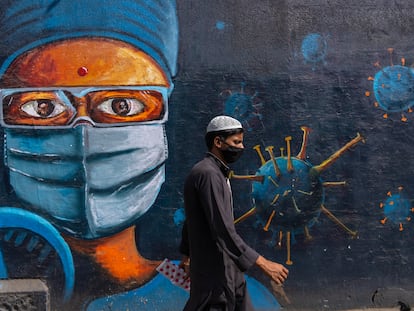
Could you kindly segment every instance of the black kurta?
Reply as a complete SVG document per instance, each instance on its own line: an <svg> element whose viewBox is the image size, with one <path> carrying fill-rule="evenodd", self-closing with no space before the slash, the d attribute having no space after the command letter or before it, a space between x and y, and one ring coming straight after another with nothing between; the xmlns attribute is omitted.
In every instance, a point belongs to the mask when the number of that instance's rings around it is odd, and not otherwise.
<svg viewBox="0 0 414 311"><path fill-rule="evenodd" d="M223 305L227 306L226 310L253 310L247 294L245 281L243 273L255 263L259 255L242 240L235 230L232 203L232 194L227 177L230 169L221 161L211 153L207 153L206 157L195 165L186 179L184 187L184 197L186 220L183 229L180 251L190 257L190 269L191 285L190 298L185 307L184 311L204 310L205 306L214 305Z"/></svg>

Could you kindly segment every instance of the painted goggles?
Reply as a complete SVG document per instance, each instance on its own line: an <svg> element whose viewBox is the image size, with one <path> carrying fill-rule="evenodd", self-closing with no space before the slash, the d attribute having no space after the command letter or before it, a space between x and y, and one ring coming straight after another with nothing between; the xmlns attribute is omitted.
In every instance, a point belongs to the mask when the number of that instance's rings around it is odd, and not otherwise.
<svg viewBox="0 0 414 311"><path fill-rule="evenodd" d="M165 123L168 117L168 88L157 86L113 86L109 87L66 87L18 88L0 89L0 94L2 107L1 112L1 125L6 128L70 128L83 123L88 123L96 127L109 127Z"/></svg>

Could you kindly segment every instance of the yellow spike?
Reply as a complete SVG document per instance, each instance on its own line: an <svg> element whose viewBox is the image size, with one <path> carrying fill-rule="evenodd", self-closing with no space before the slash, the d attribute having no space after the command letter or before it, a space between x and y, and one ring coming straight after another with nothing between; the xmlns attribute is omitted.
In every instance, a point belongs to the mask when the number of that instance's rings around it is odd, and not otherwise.
<svg viewBox="0 0 414 311"><path fill-rule="evenodd" d="M275 182L277 181L273 181L275 180L271 177L273 176L268 176L268 179L278 188L279 186L280 185Z"/></svg>
<svg viewBox="0 0 414 311"><path fill-rule="evenodd" d="M368 77L368 81L374 81L374 77L370 76Z"/></svg>
<svg viewBox="0 0 414 311"><path fill-rule="evenodd" d="M302 213L301 212L301 211L298 207L294 196L292 196L292 200L293 206L298 214Z"/></svg>
<svg viewBox="0 0 414 311"><path fill-rule="evenodd" d="M365 91L365 96L368 97L371 95L370 91Z"/></svg>
<svg viewBox="0 0 414 311"><path fill-rule="evenodd" d="M386 205L382 202L381 202L379 207L382 208Z"/></svg>
<svg viewBox="0 0 414 311"><path fill-rule="evenodd" d="M273 218L274 217L276 212L274 211L276 210L273 210L264 228L263 229L264 231L268 231L269 229L269 227Z"/></svg>
<svg viewBox="0 0 414 311"><path fill-rule="evenodd" d="M401 58L401 62L402 66L405 66L405 58Z"/></svg>
<svg viewBox="0 0 414 311"><path fill-rule="evenodd" d="M279 198L280 194L276 194L276 195L271 203L271 205L274 205L277 201Z"/></svg>
<svg viewBox="0 0 414 311"><path fill-rule="evenodd" d="M409 209L412 211L410 212L414 212L414 208Z"/></svg>
<svg viewBox="0 0 414 311"><path fill-rule="evenodd" d="M284 157L284 148L282 147L280 147L280 151L281 157Z"/></svg>
<svg viewBox="0 0 414 311"><path fill-rule="evenodd" d="M245 220L256 213L256 207L253 207L253 208L246 212L246 213L242 215L234 221L234 224L236 224Z"/></svg>
<svg viewBox="0 0 414 311"><path fill-rule="evenodd" d="M321 209L324 214L328 216L328 218L338 225L340 227L350 234L353 238L356 238L357 236L357 232L350 229L344 224L336 217L323 205L321 205Z"/></svg>
<svg viewBox="0 0 414 311"><path fill-rule="evenodd" d="M410 107L411 108L408 108L407 112L410 113L414 112L412 111L414 110Z"/></svg>
<svg viewBox="0 0 414 311"><path fill-rule="evenodd" d="M234 174L234 171L230 171L229 178L232 179L246 180L250 180L263 183L264 179L264 176L262 175L238 175Z"/></svg>
<svg viewBox="0 0 414 311"><path fill-rule="evenodd" d="M387 50L390 54L390 63L392 67L393 65L392 54L394 50L393 48L388 48Z"/></svg>
<svg viewBox="0 0 414 311"><path fill-rule="evenodd" d="M379 103L378 102L374 102L374 107L378 108L379 107Z"/></svg>
<svg viewBox="0 0 414 311"><path fill-rule="evenodd" d="M384 119L388 119L388 114L386 113L384 113L383 116Z"/></svg>
<svg viewBox="0 0 414 311"><path fill-rule="evenodd" d="M310 234L309 229L306 225L304 228L304 231L305 241L309 241L313 239L313 238Z"/></svg>
<svg viewBox="0 0 414 311"><path fill-rule="evenodd" d="M411 217L407 217L406 219L409 223L411 221Z"/></svg>
<svg viewBox="0 0 414 311"><path fill-rule="evenodd" d="M278 247L282 247L282 243L283 233L282 231L279 231L279 235L278 244L277 242Z"/></svg>
<svg viewBox="0 0 414 311"><path fill-rule="evenodd" d="M403 189L403 186L399 186L398 189L400 193Z"/></svg>
<svg viewBox="0 0 414 311"><path fill-rule="evenodd" d="M391 191L388 191L387 194L387 196L391 197L392 194Z"/></svg>
<svg viewBox="0 0 414 311"><path fill-rule="evenodd" d="M290 238L291 236L291 232L289 231L286 232L287 236L287 258L286 263L287 265L291 265L294 263L291 260L291 251L290 246L291 248L291 242Z"/></svg>
<svg viewBox="0 0 414 311"><path fill-rule="evenodd" d="M357 132L357 136L338 150L332 155L327 159L320 164L321 165L315 166L314 165L313 170L315 170L319 173L327 168L332 164L346 151L361 141L364 142L364 138L358 133Z"/></svg>
<svg viewBox="0 0 414 311"><path fill-rule="evenodd" d="M299 189L296 191L305 195L312 196L313 195L313 191L309 192L307 192Z"/></svg>
<svg viewBox="0 0 414 311"><path fill-rule="evenodd" d="M322 183L323 187L341 186L345 186L346 185L346 181L342 181L338 182L324 182Z"/></svg>
<svg viewBox="0 0 414 311"><path fill-rule="evenodd" d="M399 225L399 231L403 231L404 230L403 225L401 222Z"/></svg>
<svg viewBox="0 0 414 311"><path fill-rule="evenodd" d="M408 119L407 118L403 113L401 116L401 121L403 122L407 122Z"/></svg>
<svg viewBox="0 0 414 311"><path fill-rule="evenodd" d="M281 173L280 169L277 164L276 160L274 156L273 149L275 147L271 146L269 146L264 149L269 153L275 172L276 176L279 177L280 177Z"/></svg>
<svg viewBox="0 0 414 311"><path fill-rule="evenodd" d="M287 145L287 169L290 173L291 172L293 171L293 167L291 157L291 149L290 142L292 139L291 135L284 138L286 139L285 140Z"/></svg>
<svg viewBox="0 0 414 311"><path fill-rule="evenodd" d="M385 225L384 224L386 223L387 219L387 217L383 218L385 219L380 220L381 224Z"/></svg>
<svg viewBox="0 0 414 311"><path fill-rule="evenodd" d="M284 191L282 195L285 197L293 190L288 189Z"/></svg>
<svg viewBox="0 0 414 311"><path fill-rule="evenodd" d="M264 165L266 162L261 151L260 145L257 145L253 147L254 151L255 149L258 154L261 161L261 165Z"/></svg>
<svg viewBox="0 0 414 311"><path fill-rule="evenodd" d="M394 205L394 201L390 201L389 204L389 205L393 206Z"/></svg>
<svg viewBox="0 0 414 311"><path fill-rule="evenodd" d="M308 141L309 134L311 130L311 129L305 126L302 126L301 129L303 132L302 144L301 149L297 156L298 159L304 160L306 156L306 149Z"/></svg>

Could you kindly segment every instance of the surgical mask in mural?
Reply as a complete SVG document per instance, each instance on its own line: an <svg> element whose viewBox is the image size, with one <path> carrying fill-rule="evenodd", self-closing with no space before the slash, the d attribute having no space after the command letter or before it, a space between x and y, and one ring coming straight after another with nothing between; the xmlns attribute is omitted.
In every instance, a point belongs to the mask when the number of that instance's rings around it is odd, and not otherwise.
<svg viewBox="0 0 414 311"><path fill-rule="evenodd" d="M84 238L96 238L112 234L129 226L149 209L155 200L165 177L164 163L168 155L164 123L167 117L166 91L161 95L162 112L150 117L141 118L136 114L129 113L133 108L141 113L148 111L146 98L139 100L131 95L122 99L121 96L94 98L93 102L100 104L86 105L83 115L71 103L74 89L54 90L38 90L46 100L41 100L28 91L2 90L3 103L2 120L5 131L5 165L9 168L10 182L17 195L35 210L49 218L65 233ZM76 94L76 98L86 98L92 96L97 97L98 92L89 90ZM136 91L145 93L154 101L153 94L136 87ZM54 122L45 122L49 117ZM114 110L122 113L113 114ZM130 123L134 125L121 126ZM26 100L20 100L26 96Z"/></svg>

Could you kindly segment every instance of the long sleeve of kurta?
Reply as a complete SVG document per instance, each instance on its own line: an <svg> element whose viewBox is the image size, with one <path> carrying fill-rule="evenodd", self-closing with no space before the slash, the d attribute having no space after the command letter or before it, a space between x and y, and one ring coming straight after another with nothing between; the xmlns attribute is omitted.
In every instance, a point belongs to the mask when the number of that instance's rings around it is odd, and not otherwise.
<svg viewBox="0 0 414 311"><path fill-rule="evenodd" d="M228 167L212 154L208 154L205 158L194 166L186 179L184 186L184 203L186 219L182 232L180 251L187 256L189 252L190 262L191 292L187 310L202 310L205 303L210 300L218 302L224 297L229 306L235 306L236 300L236 291L240 295L239 291L243 291L245 284L244 272L256 262L259 254L247 245L235 230L232 203L232 194L226 179Z"/></svg>
<svg viewBox="0 0 414 311"><path fill-rule="evenodd" d="M212 239L216 241L218 247L224 251L235 263L241 271L245 271L255 263L259 254L247 245L235 230L232 204L231 193L230 189L224 177L220 171L215 174L200 174L197 185L197 191L200 198L201 206L203 209L210 228Z"/></svg>

